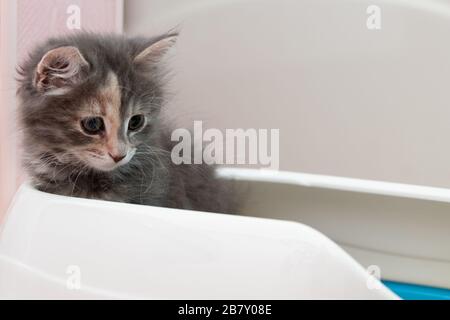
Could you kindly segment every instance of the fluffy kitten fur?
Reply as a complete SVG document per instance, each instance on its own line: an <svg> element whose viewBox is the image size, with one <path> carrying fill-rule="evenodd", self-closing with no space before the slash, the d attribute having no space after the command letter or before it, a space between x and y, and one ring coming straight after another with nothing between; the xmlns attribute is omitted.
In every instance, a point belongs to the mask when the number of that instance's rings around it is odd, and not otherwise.
<svg viewBox="0 0 450 320"><path fill-rule="evenodd" d="M159 113L164 103L164 74L161 69L161 58L174 42L177 35L169 34L154 38L129 38L111 35L103 36L82 33L72 36L52 39L35 49L19 70L20 75L18 93L20 100L19 112L23 135L24 164L35 187L43 191L64 195L159 206L218 212L229 212L234 210L234 203L229 185L215 178L213 168L206 165L176 165L171 162L170 153L173 143L170 139L170 131L162 123ZM80 123L87 117L100 117L104 119L105 130L100 134L87 134ZM138 132L128 132L128 121L136 113L146 118L145 124ZM116 163L110 157L126 154L126 159Z"/></svg>

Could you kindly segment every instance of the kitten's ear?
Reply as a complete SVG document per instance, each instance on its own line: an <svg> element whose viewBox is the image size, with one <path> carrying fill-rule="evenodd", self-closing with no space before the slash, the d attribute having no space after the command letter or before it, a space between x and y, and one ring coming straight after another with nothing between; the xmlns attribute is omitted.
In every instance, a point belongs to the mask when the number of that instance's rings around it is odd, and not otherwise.
<svg viewBox="0 0 450 320"><path fill-rule="evenodd" d="M34 84L38 92L50 95L60 95L66 93L75 85L81 82L85 70L89 68L89 65L77 48L72 46L64 46L48 51L37 65Z"/></svg>
<svg viewBox="0 0 450 320"><path fill-rule="evenodd" d="M136 64L147 63L158 62L171 47L176 43L179 34L169 34L164 36L163 36L158 39L143 50L137 55L135 57L133 61Z"/></svg>

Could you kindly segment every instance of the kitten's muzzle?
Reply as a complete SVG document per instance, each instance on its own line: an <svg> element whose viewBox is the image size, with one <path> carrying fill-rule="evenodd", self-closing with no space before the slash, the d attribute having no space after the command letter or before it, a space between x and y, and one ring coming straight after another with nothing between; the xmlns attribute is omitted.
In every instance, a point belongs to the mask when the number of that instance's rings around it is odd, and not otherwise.
<svg viewBox="0 0 450 320"><path fill-rule="evenodd" d="M127 156L127 154L121 155L114 155L110 153L109 152L109 156L113 159L115 163L119 163L122 160Z"/></svg>

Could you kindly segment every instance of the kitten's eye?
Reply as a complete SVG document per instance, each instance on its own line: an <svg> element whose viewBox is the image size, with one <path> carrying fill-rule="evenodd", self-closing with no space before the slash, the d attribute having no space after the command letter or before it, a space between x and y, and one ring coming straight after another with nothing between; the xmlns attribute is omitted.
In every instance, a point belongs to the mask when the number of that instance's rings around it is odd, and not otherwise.
<svg viewBox="0 0 450 320"><path fill-rule="evenodd" d="M90 117L86 118L81 121L81 125L83 129L87 134L94 135L99 134L104 131L105 128L103 120L101 117Z"/></svg>
<svg viewBox="0 0 450 320"><path fill-rule="evenodd" d="M135 115L129 120L128 129L128 130L133 131L135 131L139 129L143 126L145 121L145 117L142 115Z"/></svg>

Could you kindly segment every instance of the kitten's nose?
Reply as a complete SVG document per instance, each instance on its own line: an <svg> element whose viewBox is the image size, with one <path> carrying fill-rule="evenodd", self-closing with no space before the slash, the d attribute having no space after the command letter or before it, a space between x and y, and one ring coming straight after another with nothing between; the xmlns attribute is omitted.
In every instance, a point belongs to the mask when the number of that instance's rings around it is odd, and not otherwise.
<svg viewBox="0 0 450 320"><path fill-rule="evenodd" d="M112 159L113 159L115 163L117 163L124 159L126 157L126 153L125 155L112 155L110 152L109 154Z"/></svg>

